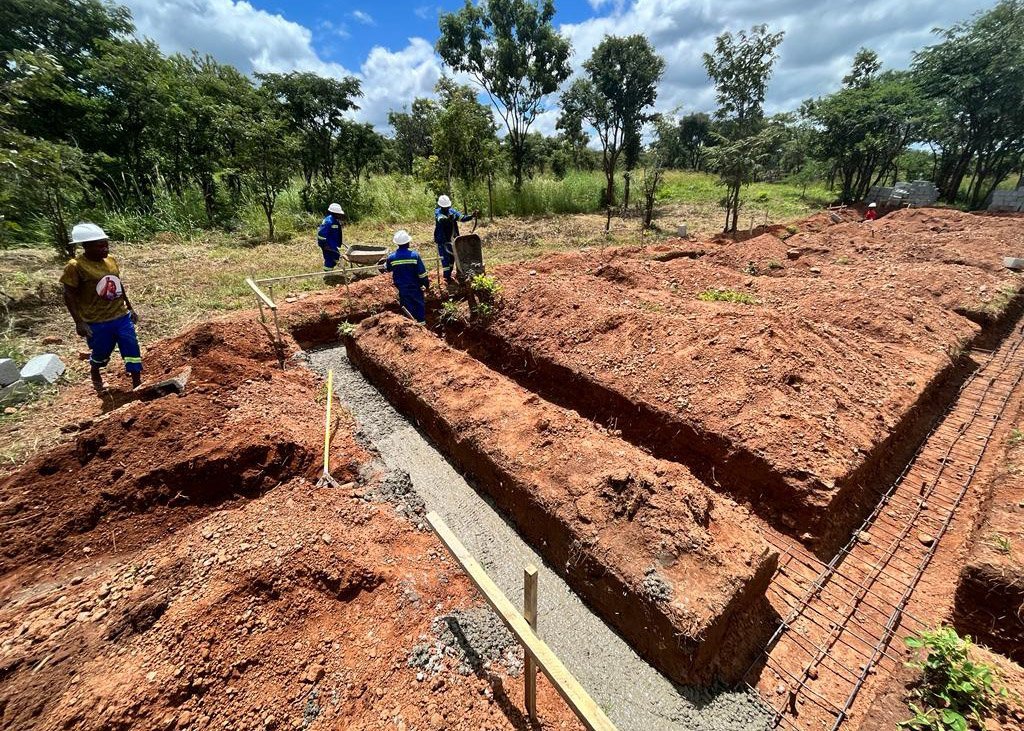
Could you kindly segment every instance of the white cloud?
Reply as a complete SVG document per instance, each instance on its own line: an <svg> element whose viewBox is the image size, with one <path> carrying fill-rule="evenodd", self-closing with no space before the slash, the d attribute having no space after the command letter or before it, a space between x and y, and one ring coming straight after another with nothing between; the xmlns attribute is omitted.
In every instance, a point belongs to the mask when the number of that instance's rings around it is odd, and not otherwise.
<svg viewBox="0 0 1024 731"><path fill-rule="evenodd" d="M432 96L434 85L441 76L441 64L429 42L421 38L410 38L406 47L397 51L375 46L356 72L323 58L314 50L312 30L279 15L257 9L243 0L124 0L132 12L138 35L154 39L166 53L198 51L235 66L245 73L308 71L335 78L354 75L361 79L364 97L358 100L360 108L353 116L357 119L370 122L382 132L387 129L387 111L409 104L416 96ZM346 38L349 31L341 24L326 19L318 27L318 31ZM373 23L373 17L356 9L351 16L363 23Z"/></svg>
<svg viewBox="0 0 1024 731"><path fill-rule="evenodd" d="M166 53L177 52L187 53L194 49L237 67L245 73L307 70L330 76L342 76L348 73L341 65L325 61L313 50L311 29L277 15L255 8L247 2L228 0L125 0L133 15L138 35L153 38Z"/></svg>
<svg viewBox="0 0 1024 731"><path fill-rule="evenodd" d="M356 9L349 14L357 21L365 25L371 26L376 25L374 18L368 13L362 10Z"/></svg>
<svg viewBox="0 0 1024 731"><path fill-rule="evenodd" d="M432 45L423 38L410 38L406 47L398 52L379 47L374 47L361 67L359 75L362 80L363 98L359 101L361 108L357 118L373 123L381 132L387 128L387 111L409 105L415 97L433 97L433 87L442 75L441 62L434 52Z"/></svg>
<svg viewBox="0 0 1024 731"><path fill-rule="evenodd" d="M804 99L828 93L838 86L859 46L869 46L877 51L886 68L904 68L911 62L912 51L936 40L930 29L936 26L948 26L992 5L993 0L960 0L948 3L936 3L931 0L865 0L859 3L824 0L634 0L626 6L616 6L604 15L561 27L562 32L574 43L573 65L577 69L606 34L623 35L644 34L666 60L666 70L659 91L657 110L667 111L680 106L688 111L714 109L714 90L703 68L702 53L712 50L715 36L723 32L747 29L754 24L767 23L771 29L787 32L780 49L780 58L769 86L766 107L769 113L792 110ZM614 4L613 0L590 0L596 10Z"/></svg>

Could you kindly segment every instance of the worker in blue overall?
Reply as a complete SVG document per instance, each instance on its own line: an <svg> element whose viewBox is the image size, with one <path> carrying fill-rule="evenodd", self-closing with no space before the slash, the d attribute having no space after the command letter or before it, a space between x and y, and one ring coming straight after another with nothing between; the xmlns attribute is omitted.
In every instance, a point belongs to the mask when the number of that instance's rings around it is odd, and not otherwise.
<svg viewBox="0 0 1024 731"><path fill-rule="evenodd" d="M442 266L442 272L446 282L450 285L452 281L454 262L454 256L453 241L459 234L458 222L472 221L477 213L463 214L453 207L450 198L446 195L440 195L437 201L437 207L434 212L435 220L434 239Z"/></svg>
<svg viewBox="0 0 1024 731"><path fill-rule="evenodd" d="M328 212L318 230L318 244L323 254L324 264L323 268L325 272L333 270L339 264L341 253L341 246L343 242L342 221L344 214L343 210L338 203L331 203L328 208Z"/></svg>
<svg viewBox="0 0 1024 731"><path fill-rule="evenodd" d="M424 291L430 289L429 277L419 253L410 249L411 235L404 229L394 233L393 241L398 248L384 260L382 270L392 273L393 281L398 293L401 306L418 324L425 324L425 300Z"/></svg>

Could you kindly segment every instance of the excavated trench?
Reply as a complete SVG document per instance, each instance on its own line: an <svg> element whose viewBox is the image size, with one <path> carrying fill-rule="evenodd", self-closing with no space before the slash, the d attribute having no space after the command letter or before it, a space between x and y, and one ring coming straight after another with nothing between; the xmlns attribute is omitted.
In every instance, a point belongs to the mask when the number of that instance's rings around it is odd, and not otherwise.
<svg viewBox="0 0 1024 731"><path fill-rule="evenodd" d="M540 567L539 615L540 634L620 729L680 729L745 730L765 727L767 717L755 693L730 690L721 685L701 687L674 684L639 655L632 646L574 592L547 558L546 546L531 547L510 520L498 510L485 489L454 466L407 416L399 412L372 383L351 365L345 348L337 345L308 352L311 367L321 373L333 368L336 397L352 414L358 426L357 436L377 457L394 482L412 485L415 495L396 495L398 499L439 513L489 573L490 577L514 603L522 591L522 568L530 562Z"/></svg>

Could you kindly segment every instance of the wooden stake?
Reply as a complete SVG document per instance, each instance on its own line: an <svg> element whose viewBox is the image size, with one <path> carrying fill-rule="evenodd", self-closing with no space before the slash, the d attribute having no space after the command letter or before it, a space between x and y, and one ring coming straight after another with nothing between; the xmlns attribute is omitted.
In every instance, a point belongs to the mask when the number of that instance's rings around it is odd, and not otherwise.
<svg viewBox="0 0 1024 731"><path fill-rule="evenodd" d="M537 628L538 576L537 568L529 563L524 570L524 618L536 634ZM536 692L537 684L536 665L530 653L525 653L525 704L531 722L537 722L536 701Z"/></svg>
<svg viewBox="0 0 1024 731"><path fill-rule="evenodd" d="M428 523L453 557L457 561L486 600L524 648L526 655L530 656L583 724L590 731L615 731L615 727L600 708L547 645L536 634L522 615L494 583L457 537L436 513L431 512L425 517Z"/></svg>

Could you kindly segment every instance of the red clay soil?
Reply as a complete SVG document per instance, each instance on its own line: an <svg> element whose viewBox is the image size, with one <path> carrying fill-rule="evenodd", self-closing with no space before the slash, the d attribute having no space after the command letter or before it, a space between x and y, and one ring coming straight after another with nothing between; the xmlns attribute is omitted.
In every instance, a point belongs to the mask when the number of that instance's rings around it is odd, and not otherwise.
<svg viewBox="0 0 1024 731"><path fill-rule="evenodd" d="M679 464L657 460L572 412L552 405L398 315L384 314L365 319L348 343L349 357L402 412L412 416L448 457L465 470L579 594L646 659L672 679L682 683L707 682L721 667L717 654L735 616L762 595L777 561L745 510L711 492ZM750 637L749 654L759 638ZM743 662L733 655L727 663ZM429 367L444 362L444 370Z"/></svg>
<svg viewBox="0 0 1024 731"><path fill-rule="evenodd" d="M994 327L997 316L1008 310L1021 276L1000 269L1003 254L1024 248L1024 235L1016 220L974 216L951 211L899 211L871 224L841 223L814 234L797 234L784 241L772 236L718 246L697 260L684 257L663 261L665 252L625 249L551 255L523 266L496 269L504 289L496 316L485 325L454 334L451 341L547 398L620 431L624 437L662 457L683 462L700 478L745 501L783 530L819 548L840 537L903 466L969 363L959 354L983 332L976 319ZM709 289L734 291L751 299L751 304L698 299Z"/></svg>
<svg viewBox="0 0 1024 731"><path fill-rule="evenodd" d="M1010 434L1006 455L978 523L970 552L962 568L956 597L955 624L960 631L971 635L978 641L1024 664L1024 477L1024 436L1019 427ZM1019 414L1016 423L1022 425L1023 414Z"/></svg>
<svg viewBox="0 0 1024 731"><path fill-rule="evenodd" d="M0 726L6 729L526 728L521 712L522 680L499 663L463 676L450 656L426 672L408 663L417 644L434 641L437 616L480 601L434 537L397 515L391 506L365 500L378 478L361 469L371 457L356 445L345 412L335 421L331 468L343 489L315 489L322 443L323 386L310 371L295 365L281 372L269 340L248 312L195 328L146 351L148 380L193 367L186 395L141 403L120 392L102 403L83 386L72 387L60 398L73 440L40 454L0 482ZM541 714L545 728L579 727L551 687L541 682Z"/></svg>

